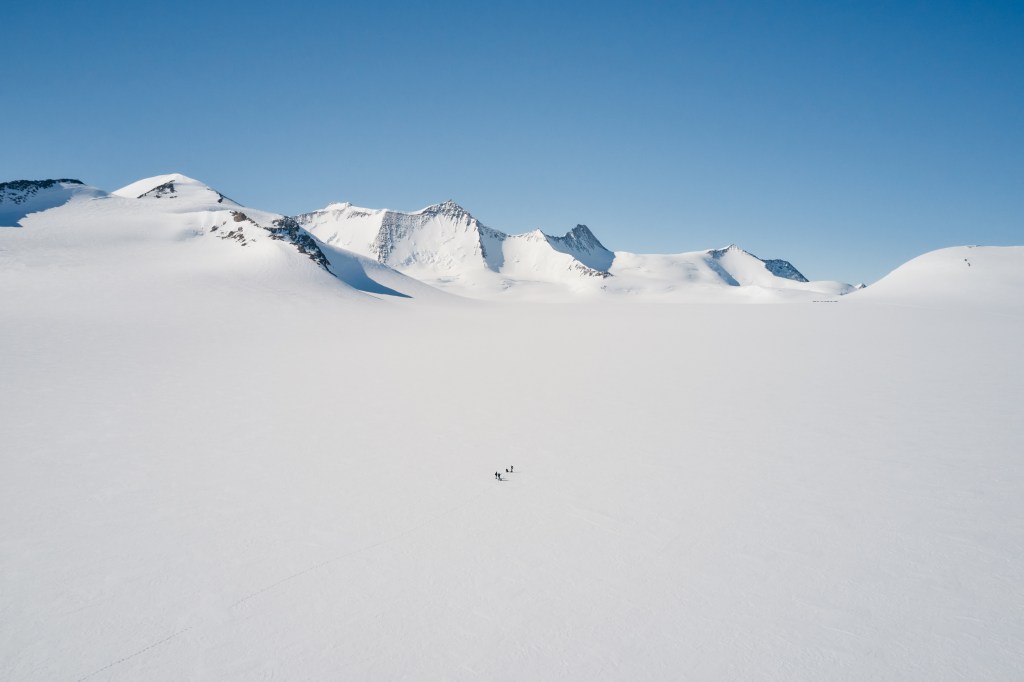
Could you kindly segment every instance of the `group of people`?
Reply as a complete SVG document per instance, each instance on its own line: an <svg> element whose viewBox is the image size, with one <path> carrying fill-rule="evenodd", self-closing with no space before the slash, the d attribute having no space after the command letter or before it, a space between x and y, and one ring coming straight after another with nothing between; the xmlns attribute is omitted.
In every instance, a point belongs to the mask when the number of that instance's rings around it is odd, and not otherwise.
<svg viewBox="0 0 1024 682"><path fill-rule="evenodd" d="M514 465L507 468L505 469L505 473L507 474L515 472L514 471ZM496 471L494 475L497 480L505 480L502 477L501 473Z"/></svg>

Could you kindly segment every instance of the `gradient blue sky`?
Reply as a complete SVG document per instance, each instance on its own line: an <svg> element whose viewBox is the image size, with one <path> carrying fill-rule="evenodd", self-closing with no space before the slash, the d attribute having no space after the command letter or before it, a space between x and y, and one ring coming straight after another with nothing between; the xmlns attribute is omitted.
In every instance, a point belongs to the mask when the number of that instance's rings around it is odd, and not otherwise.
<svg viewBox="0 0 1024 682"><path fill-rule="evenodd" d="M243 203L284 213L308 211L337 200L409 211L453 197L486 224L512 233L539 228L556 234L586 222L610 249L675 253L736 243L763 258L787 258L810 278L871 282L915 255L951 244L1024 244L1024 3L872 2L705 3L185 2L10 3L3 12L0 180L70 176L110 190L149 175L178 171L200 179Z"/></svg>

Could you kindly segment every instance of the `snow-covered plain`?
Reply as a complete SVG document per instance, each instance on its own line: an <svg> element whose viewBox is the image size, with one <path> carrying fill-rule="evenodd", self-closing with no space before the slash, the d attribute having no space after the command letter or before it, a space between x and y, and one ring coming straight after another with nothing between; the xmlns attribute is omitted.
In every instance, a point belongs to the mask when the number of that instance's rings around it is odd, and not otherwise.
<svg viewBox="0 0 1024 682"><path fill-rule="evenodd" d="M1021 267L1024 249L955 249L928 254L860 293L772 306L685 303L659 296L593 296L550 304L468 300L442 293L362 256L321 244L335 276L262 228L275 218L185 183L175 199L89 194L0 232L0 678L14 680L480 679L485 680L864 680L1020 679L1024 674L1024 513L1024 383ZM954 298L941 287L959 277Z"/></svg>

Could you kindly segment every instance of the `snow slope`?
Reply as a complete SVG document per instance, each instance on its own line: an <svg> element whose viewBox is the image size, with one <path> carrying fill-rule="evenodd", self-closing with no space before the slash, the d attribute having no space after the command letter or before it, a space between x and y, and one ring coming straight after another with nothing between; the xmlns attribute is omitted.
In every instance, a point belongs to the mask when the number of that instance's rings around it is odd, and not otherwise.
<svg viewBox="0 0 1024 682"><path fill-rule="evenodd" d="M81 201L105 195L103 191L73 179L58 179L54 180L31 181L25 180L0 183L0 227L15 227L28 215L60 206L72 201Z"/></svg>
<svg viewBox="0 0 1024 682"><path fill-rule="evenodd" d="M1022 453L1024 247L964 247L925 254L862 292L824 299L794 270L734 248L669 255L612 254L604 276L592 275L610 254L578 227L564 237L498 234L450 206L390 217L336 207L355 227L314 238L295 220L235 204L201 182L178 175L147 179L110 195L66 180L14 188L37 208L0 233L0 623L0 680L444 679L449 680L1012 680L1024 676ZM535 293L573 294L573 304L481 303L443 294L379 261L383 260L456 279ZM836 300L834 305L734 306L708 302ZM493 471L516 468L499 483Z"/></svg>
<svg viewBox="0 0 1024 682"><path fill-rule="evenodd" d="M20 219L24 229L0 232L0 269L25 270L41 290L58 291L73 286L86 288L122 276L126 286L160 288L178 285L181 277L216 280L238 287L276 288L298 295L326 295L332 297L445 298L439 291L356 254L321 244L289 218L257 209L242 207L198 181L176 174L146 179L110 194L83 186L55 185L47 196L57 198L70 191L70 199Z"/></svg>
<svg viewBox="0 0 1024 682"><path fill-rule="evenodd" d="M578 225L560 238L536 231L514 236L485 226L459 205L449 200L413 213L357 208L346 202L295 217L297 222L326 243L350 249L438 287L476 298L507 298L560 299L609 294L671 296L680 300L722 299L763 301L843 295L854 287L838 282L808 282L790 263L780 260L764 261L734 246L703 252L668 255L612 252L605 248L587 226Z"/></svg>
<svg viewBox="0 0 1024 682"><path fill-rule="evenodd" d="M954 303L976 306L1017 307L1024 306L1024 246L997 247L962 246L937 250L920 256L904 264L874 284L859 291L850 300L861 301L945 306Z"/></svg>

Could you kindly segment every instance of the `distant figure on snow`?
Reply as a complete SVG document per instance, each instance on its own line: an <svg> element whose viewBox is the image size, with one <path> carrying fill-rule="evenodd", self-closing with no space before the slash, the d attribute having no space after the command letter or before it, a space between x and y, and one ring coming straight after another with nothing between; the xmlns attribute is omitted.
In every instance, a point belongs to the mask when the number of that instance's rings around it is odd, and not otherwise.
<svg viewBox="0 0 1024 682"><path fill-rule="evenodd" d="M507 474L509 473L509 469L507 467L505 473Z"/></svg>
<svg viewBox="0 0 1024 682"><path fill-rule="evenodd" d="M510 471L513 472L514 472L514 465L510 467Z"/></svg>

